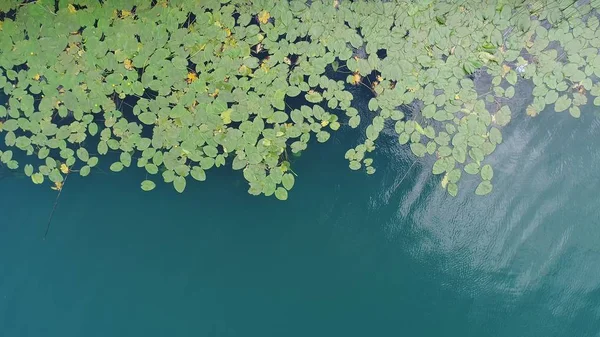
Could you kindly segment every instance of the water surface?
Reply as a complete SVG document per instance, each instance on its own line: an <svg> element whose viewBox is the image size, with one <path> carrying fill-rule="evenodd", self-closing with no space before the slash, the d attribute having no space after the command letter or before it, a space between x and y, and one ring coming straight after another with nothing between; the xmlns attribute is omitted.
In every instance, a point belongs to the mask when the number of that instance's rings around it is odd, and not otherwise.
<svg viewBox="0 0 600 337"><path fill-rule="evenodd" d="M391 136L383 136L376 154L377 174L370 176L348 170L343 155L356 134L339 133L326 145L312 146L294 164L296 186L287 202L249 196L241 174L226 169L211 170L205 183L190 183L182 196L163 183L151 194L138 190L145 174L134 169L119 174L96 172L86 178L70 177L59 202L47 240L41 240L57 192L30 183L26 177L10 176L0 181L0 335L5 337L146 336L509 336L600 336L600 185L598 170L600 166L600 120L590 106L579 120L549 111L532 120L519 114L505 130L505 141L489 159L495 168L494 191L485 198L473 195L477 178L463 178L458 198L448 197L439 186L439 177L430 174L431 159L417 160Z"/></svg>

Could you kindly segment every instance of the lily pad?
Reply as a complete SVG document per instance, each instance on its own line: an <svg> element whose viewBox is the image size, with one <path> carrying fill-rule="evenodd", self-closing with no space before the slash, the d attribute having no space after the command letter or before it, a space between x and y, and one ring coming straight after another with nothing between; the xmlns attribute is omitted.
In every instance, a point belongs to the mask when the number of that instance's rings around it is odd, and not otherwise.
<svg viewBox="0 0 600 337"><path fill-rule="evenodd" d="M173 181L173 185L175 189L178 193L183 193L186 187L186 180L184 177L180 176L176 176Z"/></svg>
<svg viewBox="0 0 600 337"><path fill-rule="evenodd" d="M474 175L479 173L480 167L478 163L473 162L466 165L465 164L464 170L466 173Z"/></svg>
<svg viewBox="0 0 600 337"><path fill-rule="evenodd" d="M492 168L488 163L481 168L481 176L483 180L491 180L493 177L493 170Z"/></svg>
<svg viewBox="0 0 600 337"><path fill-rule="evenodd" d="M487 181L482 181L477 187L475 191L476 194L480 196L486 195L490 193L492 191L493 187L493 186L490 182L490 181L485 180Z"/></svg>
<svg viewBox="0 0 600 337"><path fill-rule="evenodd" d="M141 184L141 189L145 191L150 191L154 189L155 189L156 185L153 181L149 180L143 180Z"/></svg>
<svg viewBox="0 0 600 337"><path fill-rule="evenodd" d="M286 189L282 187L278 187L275 191L275 193L274 193L276 198L283 201L288 199L288 193Z"/></svg>

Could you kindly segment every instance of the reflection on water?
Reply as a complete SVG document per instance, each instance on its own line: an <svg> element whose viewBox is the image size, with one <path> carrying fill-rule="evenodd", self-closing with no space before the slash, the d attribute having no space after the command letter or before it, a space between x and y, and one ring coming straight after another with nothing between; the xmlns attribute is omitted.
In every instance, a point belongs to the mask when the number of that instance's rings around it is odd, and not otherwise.
<svg viewBox="0 0 600 337"><path fill-rule="evenodd" d="M396 217L385 224L391 241L396 236L406 235L406 223L413 224L410 230L422 239L411 242L410 253L416 260L427 260L435 256L444 256L444 262L440 267L447 273L449 280L446 286L473 298L473 316L494 312L493 307L509 310L531 310L526 317L539 315L539 311L546 311L566 325L551 332L568 331L577 317L584 316L589 329L580 331L580 335L598 336L600 315L600 248L600 201L598 171L600 160L598 127L600 120L589 106L581 120L574 120L569 116L548 111L532 121L526 117L518 117L507 128L503 143L489 159L495 169L494 192L482 199L473 195L477 179L464 178L459 186L463 189L456 198L448 197L428 171L432 164L428 162L417 169L403 185L398 185L403 176L393 169L389 170L379 186L382 191L375 205L393 205L397 207ZM390 145L386 154L394 158L389 167L405 167L411 156L405 149Z"/></svg>

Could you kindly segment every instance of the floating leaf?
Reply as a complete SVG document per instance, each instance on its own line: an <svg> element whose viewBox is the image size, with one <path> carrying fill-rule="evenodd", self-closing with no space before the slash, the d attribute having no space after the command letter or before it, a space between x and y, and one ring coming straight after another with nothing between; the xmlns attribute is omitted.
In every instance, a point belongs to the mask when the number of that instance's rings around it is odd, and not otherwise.
<svg viewBox="0 0 600 337"><path fill-rule="evenodd" d="M504 96L507 98L512 98L514 96L515 92L515 89L512 85L505 90Z"/></svg>
<svg viewBox="0 0 600 337"><path fill-rule="evenodd" d="M517 81L517 74L514 70L510 70L506 76L506 78L507 82L511 84L511 85L515 85Z"/></svg>
<svg viewBox="0 0 600 337"><path fill-rule="evenodd" d="M0 160L1 162L6 164L7 163L10 161L11 161L13 154L11 150L9 150L2 152L2 155L0 156Z"/></svg>
<svg viewBox="0 0 600 337"><path fill-rule="evenodd" d="M287 173L283 175L282 179L282 183L285 189L290 190L292 189L294 185L295 179L293 175L289 173Z"/></svg>
<svg viewBox="0 0 600 337"><path fill-rule="evenodd" d="M146 112L139 114L138 118L141 122L147 125L153 125L156 121L156 115L152 113Z"/></svg>
<svg viewBox="0 0 600 337"><path fill-rule="evenodd" d="M132 159L130 154L126 152L122 152L120 155L120 162L124 165L122 166L128 167L131 165L131 161Z"/></svg>
<svg viewBox="0 0 600 337"><path fill-rule="evenodd" d="M124 62L124 68L128 70L134 70L133 63L130 59L125 59Z"/></svg>
<svg viewBox="0 0 600 337"><path fill-rule="evenodd" d="M185 191L186 184L186 180L185 178L181 176L176 176L173 181L173 185L175 189L178 193L183 193L184 189Z"/></svg>
<svg viewBox="0 0 600 337"><path fill-rule="evenodd" d="M545 103L548 104L554 104L558 98L559 97L559 93L558 92L554 90L549 90L551 91L548 91L545 97Z"/></svg>
<svg viewBox="0 0 600 337"><path fill-rule="evenodd" d="M44 175L43 175L40 173L35 173L31 175L31 180L32 180L34 184L42 184L44 181Z"/></svg>
<svg viewBox="0 0 600 337"><path fill-rule="evenodd" d="M107 154L108 150L108 147L107 142L103 141L102 141L98 143L97 150L99 154L103 155Z"/></svg>
<svg viewBox="0 0 600 337"><path fill-rule="evenodd" d="M26 176L30 177L33 173L33 166L29 164L24 167L24 172Z"/></svg>
<svg viewBox="0 0 600 337"><path fill-rule="evenodd" d="M330 137L330 133L329 133L326 131L319 131L317 134L317 140L322 143L326 142Z"/></svg>
<svg viewBox="0 0 600 337"><path fill-rule="evenodd" d="M95 167L98 163L98 158L96 157L92 157L87 161L87 165L91 167Z"/></svg>
<svg viewBox="0 0 600 337"><path fill-rule="evenodd" d="M570 107L572 102L570 98L569 99L566 95L562 95L556 100L555 105L555 111L557 112L561 112L566 110Z"/></svg>
<svg viewBox="0 0 600 337"><path fill-rule="evenodd" d="M528 116L533 117L537 116L539 114L539 110L536 109L533 105L529 105L526 109L526 112Z"/></svg>
<svg viewBox="0 0 600 337"><path fill-rule="evenodd" d="M89 175L91 171L91 167L87 165L84 165L79 171L80 175L83 177L85 177Z"/></svg>
<svg viewBox="0 0 600 337"><path fill-rule="evenodd" d="M452 154L455 160L460 163L464 163L466 159L466 152L465 148L458 146L457 146L452 149Z"/></svg>
<svg viewBox="0 0 600 337"><path fill-rule="evenodd" d="M453 183L449 183L447 186L447 191L451 196L456 197L458 193L458 188L457 184Z"/></svg>
<svg viewBox="0 0 600 337"><path fill-rule="evenodd" d="M462 173L460 169L459 168L455 168L448 172L447 176L448 180L450 183L454 183L458 182L461 177Z"/></svg>
<svg viewBox="0 0 600 337"><path fill-rule="evenodd" d="M153 181L149 180L143 180L141 184L141 189L145 191L149 191L153 190L156 186L156 185Z"/></svg>
<svg viewBox="0 0 600 337"><path fill-rule="evenodd" d="M122 163L120 162L116 162L110 165L109 169L114 172L118 172L122 171L124 167Z"/></svg>
<svg viewBox="0 0 600 337"><path fill-rule="evenodd" d="M377 100L374 96L374 98L371 98L368 104L368 106L369 110L374 111L378 111L376 110L380 107L379 106L377 102Z"/></svg>
<svg viewBox="0 0 600 337"><path fill-rule="evenodd" d="M475 193L480 196L486 195L490 193L491 192L493 188L493 187L489 180L488 182L486 179L486 181L482 181L477 187Z"/></svg>
<svg viewBox="0 0 600 337"><path fill-rule="evenodd" d="M89 160L89 155L88 151L85 148L81 147L83 148L79 148L76 153L77 153L77 156L81 161L86 162Z"/></svg>
<svg viewBox="0 0 600 337"><path fill-rule="evenodd" d="M489 139L492 143L496 144L500 144L502 141L502 135L499 129L492 127L489 132Z"/></svg>
<svg viewBox="0 0 600 337"><path fill-rule="evenodd" d="M275 191L275 197L279 200L283 200L281 201L287 200L288 196L288 193L286 189L281 187L278 187Z"/></svg>
<svg viewBox="0 0 600 337"><path fill-rule="evenodd" d="M493 177L493 170L492 168L488 163L481 168L481 176L483 180L491 180Z"/></svg>
<svg viewBox="0 0 600 337"><path fill-rule="evenodd" d="M580 108L576 106L571 106L569 110L570 115L575 118L579 118L581 114L580 109Z"/></svg>
<svg viewBox="0 0 600 337"><path fill-rule="evenodd" d="M266 24L270 19L271 17L269 12L262 10L258 15L259 22L262 24Z"/></svg>
<svg viewBox="0 0 600 337"><path fill-rule="evenodd" d="M465 164L464 170L466 173L474 175L479 173L479 167L480 167L478 163L473 162L466 165Z"/></svg>
<svg viewBox="0 0 600 337"><path fill-rule="evenodd" d="M371 90L368 109L377 112L365 131L366 140L346 155L351 169L375 173L371 158L364 158L393 119L400 144L409 144L415 156L438 156L432 171L443 175L442 184L450 195L456 195L462 167L469 171L490 178L486 166L479 171L479 165L502 141L501 127L510 123L512 115L507 101L517 94L515 86L521 77L533 83L533 100L526 109L528 116L537 116L548 104L577 118L589 98L600 107L600 60L596 1L556 6L525 6L525 12L509 1L495 7L483 2L466 1L455 6L429 1L416 3L355 1L348 4L337 0L323 6L320 2L200 1L192 5L184 1L145 2L61 1L56 15L37 5L0 5L0 12L15 16L0 22L3 37L0 88L6 98L0 109L0 132L5 145L0 159L7 168L17 168L22 157L25 175L35 176L26 155L35 155L44 162L37 173L51 180L58 191L70 167L85 176L99 161L89 153L119 155L119 162L110 166L115 172L131 165L132 158L151 175L160 172L168 184L189 175L198 180L206 180L206 170L223 165L231 157L232 168L242 170L251 194L276 194L278 188L291 188L289 172L281 169L288 155L299 155L315 138L322 143L345 123L355 129L362 123L352 93ZM491 89L480 87L489 77ZM387 13L397 22L388 22Z"/></svg>
<svg viewBox="0 0 600 337"><path fill-rule="evenodd" d="M434 164L433 166L432 173L437 175L445 172L446 170L446 161L443 159L438 159Z"/></svg>
<svg viewBox="0 0 600 337"><path fill-rule="evenodd" d="M349 166L350 168L350 169L354 170L358 170L362 167L361 166L360 162L359 162L355 160L351 161L350 162Z"/></svg>
<svg viewBox="0 0 600 337"><path fill-rule="evenodd" d="M206 179L206 175L205 171L201 168L197 166L194 166L190 172L190 175L196 180L201 181L205 181Z"/></svg>
<svg viewBox="0 0 600 337"><path fill-rule="evenodd" d="M310 91L305 95L305 99L309 102L314 103L318 103L322 101L323 99L323 98L320 93L314 91Z"/></svg>
<svg viewBox="0 0 600 337"><path fill-rule="evenodd" d="M506 125L510 122L511 118L511 112L508 106L503 106L496 114L494 117L495 122L499 125L501 126L505 126Z"/></svg>
<svg viewBox="0 0 600 337"><path fill-rule="evenodd" d="M403 132L399 135L399 143L403 145L407 143L410 139L409 133Z"/></svg>
<svg viewBox="0 0 600 337"><path fill-rule="evenodd" d="M349 121L349 126L352 128L356 128L360 123L360 116L358 115L351 117ZM600 105L599 103L598 105Z"/></svg>
<svg viewBox="0 0 600 337"><path fill-rule="evenodd" d="M426 146L420 143L411 143L411 151L418 157L424 157L427 151Z"/></svg>

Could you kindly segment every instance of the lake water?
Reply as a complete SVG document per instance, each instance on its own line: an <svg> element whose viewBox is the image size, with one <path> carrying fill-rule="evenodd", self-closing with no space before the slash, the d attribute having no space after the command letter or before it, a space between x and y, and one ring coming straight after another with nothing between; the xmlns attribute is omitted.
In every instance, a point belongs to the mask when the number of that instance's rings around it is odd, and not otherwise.
<svg viewBox="0 0 600 337"><path fill-rule="evenodd" d="M600 336L600 116L589 106L580 120L548 110L532 120L519 111L505 130L504 142L489 159L495 168L494 191L484 198L473 195L477 178L463 178L458 198L451 198L439 186L440 177L431 175L431 159L415 160L405 147L399 146L392 132L382 138L376 154L377 174L370 176L349 170L343 155L358 134L340 132L325 145L312 146L292 165L298 176L288 202L248 195L241 173L225 169L211 170L205 183L190 183L182 196L164 184L148 194L138 188L145 175L135 168L118 174L97 172L86 178L70 177L62 194L46 241L42 239L56 193L47 186L34 186L27 177L8 176L0 181L0 337L145 336L494 336Z"/></svg>

